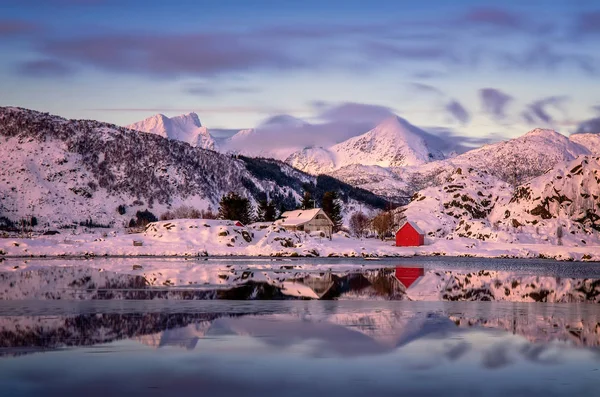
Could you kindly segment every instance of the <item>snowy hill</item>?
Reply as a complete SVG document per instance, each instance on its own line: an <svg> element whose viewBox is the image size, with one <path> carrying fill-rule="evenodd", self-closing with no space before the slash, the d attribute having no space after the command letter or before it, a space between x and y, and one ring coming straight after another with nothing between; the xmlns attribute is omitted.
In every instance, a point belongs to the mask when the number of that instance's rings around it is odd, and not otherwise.
<svg viewBox="0 0 600 397"><path fill-rule="evenodd" d="M162 114L158 114L141 121L132 124L125 127L134 130L156 134L165 138L182 141L196 147L212 150L216 150L215 141L206 127L202 126L199 117L195 112L186 114L170 118Z"/></svg>
<svg viewBox="0 0 600 397"><path fill-rule="evenodd" d="M313 174L326 173L350 165L374 165L382 167L396 167L422 165L433 160L443 159L443 153L430 147L427 141L428 134L399 117L393 116L383 121L373 129L364 134L349 139L326 149L320 148L308 148L294 153L286 159L287 163L306 172Z"/></svg>
<svg viewBox="0 0 600 397"><path fill-rule="evenodd" d="M69 120L39 112L15 108L0 108L0 181L0 216L16 221L23 217L36 216L40 227L69 227L86 221L118 227L129 221L137 211L149 209L157 216L172 206L191 205L199 209L205 209L210 205L214 210L223 194L234 191L246 196L255 202L268 196L279 206L294 208L307 185L312 188L317 198L332 186L338 189L344 200L352 200L369 206L366 201L376 202L377 197L340 183L324 185L316 178L298 171L283 163L256 159L234 159L229 156L191 146L186 143L128 129L110 124L87 120ZM124 214L116 209L121 205L126 209Z"/></svg>
<svg viewBox="0 0 600 397"><path fill-rule="evenodd" d="M342 167L329 171L332 167L320 162L325 172L354 186L360 187L387 197L410 196L415 192L429 186L440 186L443 180L458 168L464 170L473 169L482 171L514 186L527 182L536 177L541 175L561 162L570 161L581 155L591 155L598 154L600 150L600 134L575 134L567 137L552 130L535 129L520 137L481 147L452 158L397 167L359 166ZM319 168L318 161L314 160L308 161L306 153L300 153L295 160L301 169L306 164L315 170ZM361 167L360 172L354 172L357 167Z"/></svg>
<svg viewBox="0 0 600 397"><path fill-rule="evenodd" d="M485 170L505 181L514 184L518 184L540 175L561 162L573 160L578 156L592 154L590 150L584 146L555 131L546 129L534 129L520 137L475 149L456 157L449 162L456 166L474 167Z"/></svg>
<svg viewBox="0 0 600 397"><path fill-rule="evenodd" d="M582 146L589 150L592 154L596 155L600 155L600 133L592 134L594 133L587 133L583 134L574 134L569 137L569 140Z"/></svg>
<svg viewBox="0 0 600 397"><path fill-rule="evenodd" d="M481 240L513 243L566 245L575 246L598 245L600 241L600 157L581 156L574 160L560 163L547 172L515 188L489 173L473 169L458 169L440 186L427 188L417 193L410 204L398 212L400 218L407 218L415 222L431 236L449 239L465 237Z"/></svg>
<svg viewBox="0 0 600 397"><path fill-rule="evenodd" d="M509 203L494 210L489 219L500 224L511 225L518 229L518 233L528 233L534 235L547 236L558 243L562 243L566 240L585 245L591 241L597 241L600 237L600 157L583 156L572 161L560 164L545 174L516 189Z"/></svg>

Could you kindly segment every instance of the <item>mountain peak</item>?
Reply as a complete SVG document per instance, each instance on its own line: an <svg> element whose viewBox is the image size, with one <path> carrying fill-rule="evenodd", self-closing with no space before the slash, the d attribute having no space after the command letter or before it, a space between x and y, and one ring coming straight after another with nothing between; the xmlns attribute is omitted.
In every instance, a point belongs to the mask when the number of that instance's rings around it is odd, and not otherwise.
<svg viewBox="0 0 600 397"><path fill-rule="evenodd" d="M554 130L550 129L539 128L535 128L527 132L524 136L541 136L550 137L563 136L563 135Z"/></svg>
<svg viewBox="0 0 600 397"><path fill-rule="evenodd" d="M413 126L405 120L399 117L394 115L389 117L385 119L381 122L374 128L370 131L378 135L385 134L392 134L396 137L406 138L408 134L409 135L418 135L419 128Z"/></svg>
<svg viewBox="0 0 600 397"><path fill-rule="evenodd" d="M198 116L194 111L189 113L170 118L162 114L158 114L136 123L126 126L128 128L159 135L169 139L186 142L193 146L200 147L206 149L215 150L215 141L209 133L206 127L203 127Z"/></svg>
<svg viewBox="0 0 600 397"><path fill-rule="evenodd" d="M196 126L197 127L202 127L199 117L196 112L189 112L191 113L184 114L171 118L171 121L184 123L187 124L189 123Z"/></svg>

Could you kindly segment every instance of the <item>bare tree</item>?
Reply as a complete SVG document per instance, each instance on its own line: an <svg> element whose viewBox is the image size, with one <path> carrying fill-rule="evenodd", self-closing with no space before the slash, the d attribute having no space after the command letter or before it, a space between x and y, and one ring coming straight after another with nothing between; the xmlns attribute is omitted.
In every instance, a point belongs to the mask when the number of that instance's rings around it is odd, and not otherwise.
<svg viewBox="0 0 600 397"><path fill-rule="evenodd" d="M203 216L205 211L201 211L191 206L183 205L171 211L168 211L160 215L161 220L186 219L200 219L202 218L207 219ZM213 217L209 219L214 219Z"/></svg>
<svg viewBox="0 0 600 397"><path fill-rule="evenodd" d="M350 230L356 237L360 238L364 236L367 229L369 225L369 220L367 216L362 212L354 212L351 216L349 222Z"/></svg>
<svg viewBox="0 0 600 397"><path fill-rule="evenodd" d="M389 212L381 212L373 218L372 223L373 227L377 233L379 238L384 239L390 232L393 226L393 215Z"/></svg>

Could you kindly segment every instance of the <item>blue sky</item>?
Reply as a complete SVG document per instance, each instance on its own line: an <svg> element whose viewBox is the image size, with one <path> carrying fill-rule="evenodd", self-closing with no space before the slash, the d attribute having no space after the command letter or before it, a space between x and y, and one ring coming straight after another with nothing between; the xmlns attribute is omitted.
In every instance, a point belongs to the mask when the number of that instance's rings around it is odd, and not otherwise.
<svg viewBox="0 0 600 397"><path fill-rule="evenodd" d="M289 114L317 123L325 112L348 102L355 104L346 116L353 118L361 105L365 113L384 107L422 127L445 130L471 137L512 137L538 126L554 128L566 134L574 130L580 122L598 116L600 101L600 6L594 1L445 1L362 1L203 0L193 1L109 0L1 0L0 27L0 105L13 105L42 110L72 118L92 118L124 125L160 112L170 116L195 110L208 128L251 128L272 115Z"/></svg>

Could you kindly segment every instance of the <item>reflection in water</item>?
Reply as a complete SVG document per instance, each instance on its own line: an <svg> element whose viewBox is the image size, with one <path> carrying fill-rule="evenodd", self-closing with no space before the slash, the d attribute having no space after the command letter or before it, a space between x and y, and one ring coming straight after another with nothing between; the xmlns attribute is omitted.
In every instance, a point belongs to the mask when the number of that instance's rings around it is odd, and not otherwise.
<svg viewBox="0 0 600 397"><path fill-rule="evenodd" d="M149 261L135 267L103 261L110 271L91 266L54 266L53 262L4 267L0 274L0 390L2 395L52 396L163 395L199 394L213 396L267 395L388 396L407 395L482 396L595 396L600 386L600 278L596 270L565 266L558 272L553 262L515 268L503 264L485 269L475 266L384 265L344 264L215 263Z"/></svg>
<svg viewBox="0 0 600 397"><path fill-rule="evenodd" d="M120 299L188 299L198 300L217 299L233 300L314 299L326 300L359 299L365 300L376 299L422 301L501 301L524 302L600 302L600 279L593 278L547 275L542 272L532 273L500 270L457 270L427 269L422 266L409 266L368 267L357 265L352 266L330 267L303 265L290 265L282 266L264 265L251 268L245 265L229 265L225 266L204 266L195 275L195 282L176 284L169 279L158 286L152 274L138 275L111 272L89 267L48 267L0 273L0 299L90 299L97 300Z"/></svg>
<svg viewBox="0 0 600 397"><path fill-rule="evenodd" d="M98 395L116 393L138 395L194 393L206 395L265 395L277 391L277 395L419 395L535 395L594 395L600 364L600 313L596 305L558 305L469 302L426 303L416 302L354 302L289 302L268 314L256 314L251 306L243 313L226 310L212 311L199 306L196 313L148 313L141 310L134 313L97 312L49 316L0 316L0 389L11 395L68 395L75 394ZM260 302L254 302L258 312L262 312Z"/></svg>
<svg viewBox="0 0 600 397"><path fill-rule="evenodd" d="M437 308L404 306L398 307L386 302L364 308L351 302L345 304L323 307L292 302L281 310L264 314L257 314L251 310L244 313L205 310L199 313L85 313L74 315L32 316L0 316L0 354L16 355L25 353L71 346L86 346L126 339L133 339L153 347L178 346L193 350L200 339L218 335L245 335L271 341L276 345L288 345L304 340L320 340L326 348L341 354L372 354L386 352L433 334L443 335L458 334L467 330L495 330L521 336L533 343L560 341L579 346L594 347L600 346L600 308L589 306L560 307L556 310L536 305L504 306L499 309L481 303L474 307L463 303L456 306Z"/></svg>

